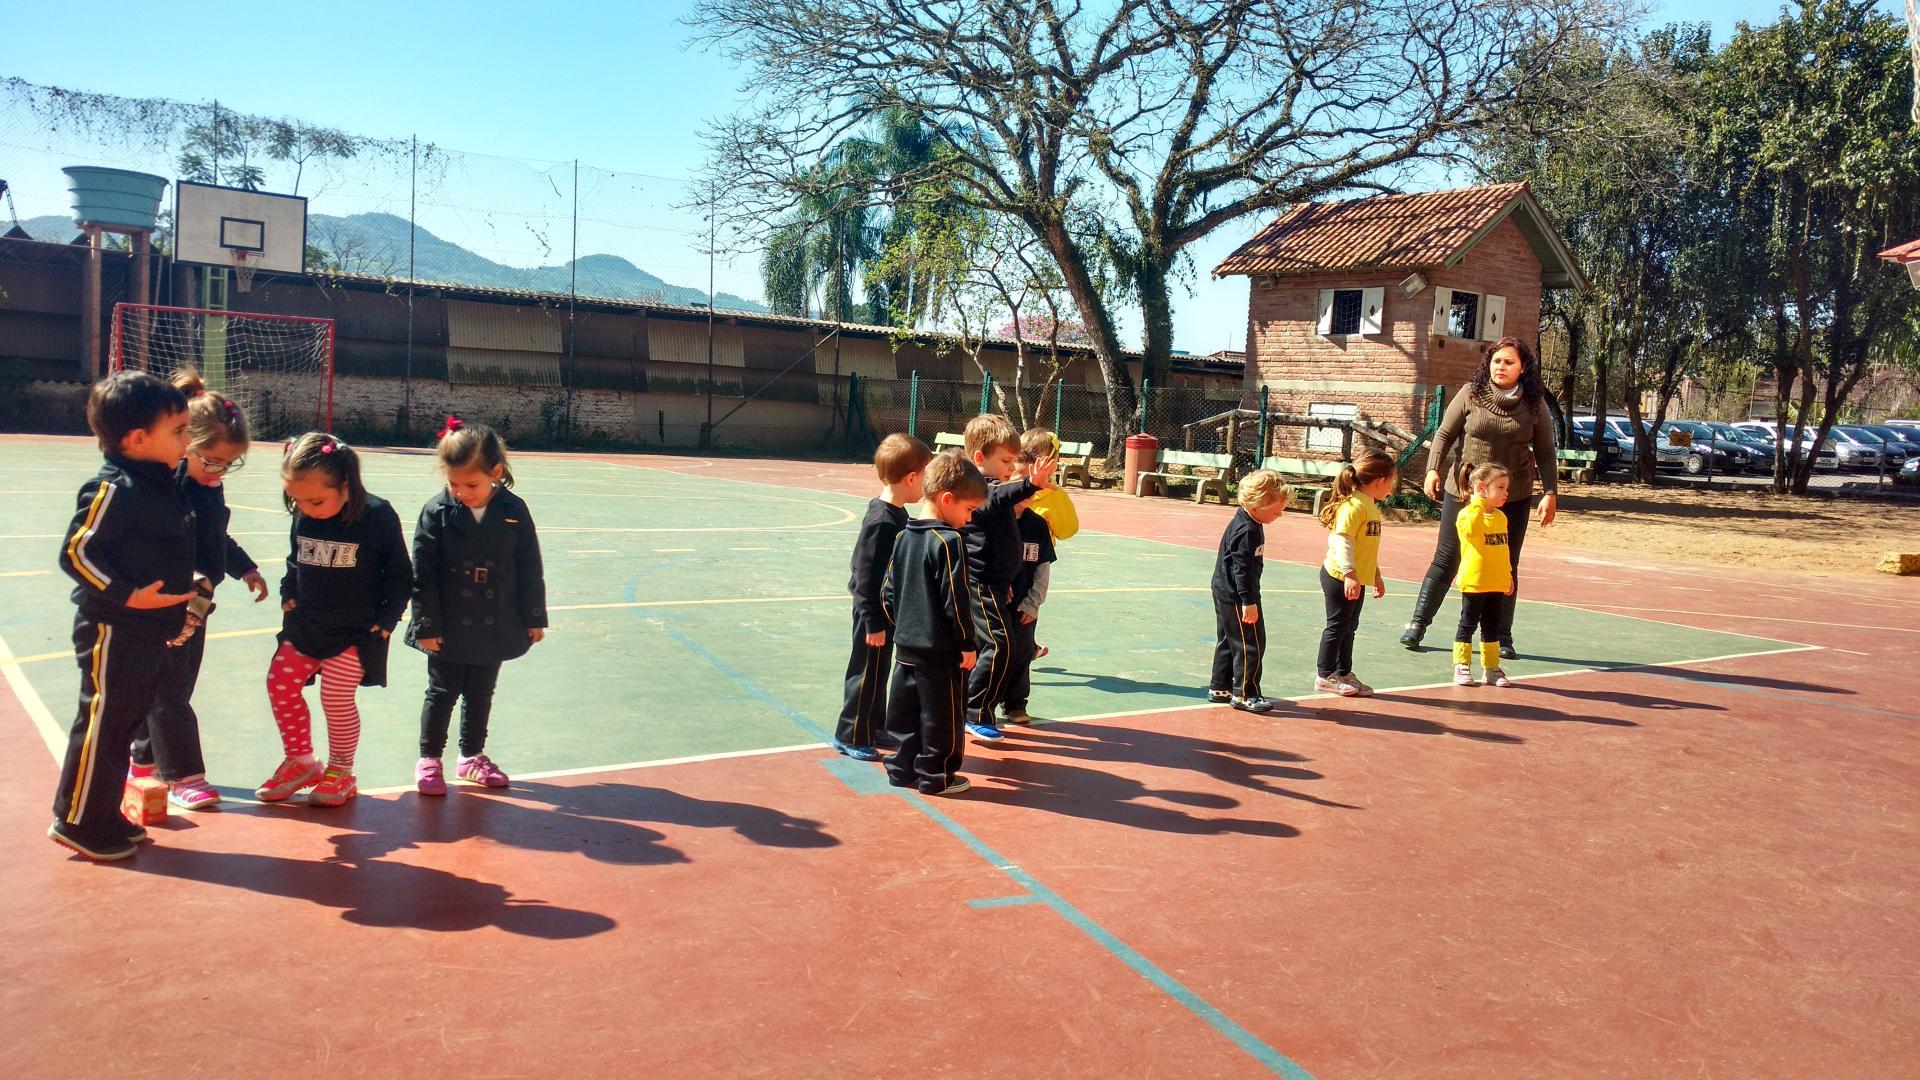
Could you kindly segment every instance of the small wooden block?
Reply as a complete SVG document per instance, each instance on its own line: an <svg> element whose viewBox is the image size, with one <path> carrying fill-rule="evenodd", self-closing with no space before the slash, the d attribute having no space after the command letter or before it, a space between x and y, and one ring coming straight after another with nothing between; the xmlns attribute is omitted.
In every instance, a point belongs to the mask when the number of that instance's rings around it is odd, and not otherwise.
<svg viewBox="0 0 1920 1080"><path fill-rule="evenodd" d="M1877 571L1904 576L1920 574L1920 553L1900 553L1890 552L1883 555L1876 566Z"/></svg>
<svg viewBox="0 0 1920 1080"><path fill-rule="evenodd" d="M168 817L167 784L153 777L128 778L123 792L122 813L129 821L143 826L164 823Z"/></svg>

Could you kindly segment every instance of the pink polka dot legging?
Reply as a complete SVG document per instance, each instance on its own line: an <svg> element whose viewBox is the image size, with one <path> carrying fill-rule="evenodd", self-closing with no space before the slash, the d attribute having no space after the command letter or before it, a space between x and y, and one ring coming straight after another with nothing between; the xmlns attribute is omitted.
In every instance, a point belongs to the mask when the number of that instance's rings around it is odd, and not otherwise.
<svg viewBox="0 0 1920 1080"><path fill-rule="evenodd" d="M297 651L290 643L282 643L271 662L266 682L270 701L287 757L299 757L313 754L311 715L302 690L317 669L320 676L322 708L327 720L330 763L351 769L360 735L360 721L355 695L363 673L357 651L354 647L326 660L316 660Z"/></svg>

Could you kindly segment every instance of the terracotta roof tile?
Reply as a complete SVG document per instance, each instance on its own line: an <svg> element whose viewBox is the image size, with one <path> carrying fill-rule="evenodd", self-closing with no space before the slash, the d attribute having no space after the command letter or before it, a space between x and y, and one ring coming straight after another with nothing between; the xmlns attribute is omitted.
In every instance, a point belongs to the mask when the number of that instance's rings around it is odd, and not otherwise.
<svg viewBox="0 0 1920 1080"><path fill-rule="evenodd" d="M1296 204L1215 267L1214 274L1289 274L1358 269L1422 269L1442 266L1529 189L1522 183L1402 195L1384 195L1338 202Z"/></svg>

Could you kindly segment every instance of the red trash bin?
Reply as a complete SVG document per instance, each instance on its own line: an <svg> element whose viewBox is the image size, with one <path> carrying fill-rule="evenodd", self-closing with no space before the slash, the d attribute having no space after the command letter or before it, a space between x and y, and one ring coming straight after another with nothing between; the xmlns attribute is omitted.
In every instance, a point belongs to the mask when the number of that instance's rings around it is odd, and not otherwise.
<svg viewBox="0 0 1920 1080"><path fill-rule="evenodd" d="M1127 436L1125 442L1123 490L1129 495L1138 494L1138 478L1141 473L1152 471L1157 463L1159 443L1157 438L1149 434L1142 433Z"/></svg>

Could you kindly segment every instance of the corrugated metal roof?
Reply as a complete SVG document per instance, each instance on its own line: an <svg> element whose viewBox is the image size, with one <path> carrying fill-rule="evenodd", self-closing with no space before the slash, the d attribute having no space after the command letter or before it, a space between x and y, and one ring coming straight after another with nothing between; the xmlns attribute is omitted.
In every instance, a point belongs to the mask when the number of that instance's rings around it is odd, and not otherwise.
<svg viewBox="0 0 1920 1080"><path fill-rule="evenodd" d="M1518 183L1402 195L1383 195L1338 202L1296 204L1215 267L1214 275L1251 274L1293 274L1362 269L1420 270L1445 266L1523 199L1537 209L1527 184Z"/></svg>

